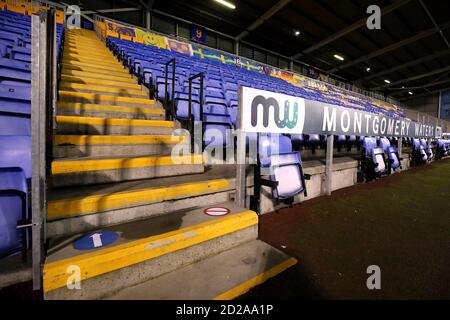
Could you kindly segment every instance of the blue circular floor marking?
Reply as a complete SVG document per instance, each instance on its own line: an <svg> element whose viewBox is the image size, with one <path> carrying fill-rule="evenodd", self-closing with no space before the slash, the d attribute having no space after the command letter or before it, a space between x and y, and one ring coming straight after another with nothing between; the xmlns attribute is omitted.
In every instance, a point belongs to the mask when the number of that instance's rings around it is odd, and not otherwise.
<svg viewBox="0 0 450 320"><path fill-rule="evenodd" d="M82 237L78 239L73 243L73 247L78 250L89 250L98 249L113 243L118 239L119 235L118 233L110 231L100 231L91 233Z"/></svg>

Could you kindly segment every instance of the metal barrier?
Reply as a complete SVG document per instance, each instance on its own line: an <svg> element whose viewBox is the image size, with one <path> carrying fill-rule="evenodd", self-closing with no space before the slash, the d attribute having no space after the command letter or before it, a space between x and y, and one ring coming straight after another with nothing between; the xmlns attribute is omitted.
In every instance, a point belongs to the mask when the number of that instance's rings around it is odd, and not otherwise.
<svg viewBox="0 0 450 320"><path fill-rule="evenodd" d="M191 153L194 154L195 152L195 133L194 135L195 119L192 109L192 84L195 79L199 79L200 84L199 97L199 120L203 122L203 95L204 73L202 72L189 78L189 93L188 116L188 127L190 135L191 141ZM202 144L203 138L202 130L200 131L201 135L199 138L200 144ZM199 153L202 153L202 145L200 145L198 149Z"/></svg>
<svg viewBox="0 0 450 320"><path fill-rule="evenodd" d="M32 16L32 98L31 103L32 151L32 187L31 194L32 202L31 206L32 224L32 260L33 290L40 290L42 282L42 264L45 258L44 247L46 236L46 229L47 203L46 199L47 187L47 177L50 173L52 157L52 135L54 127L54 118L57 96L56 87L57 77L56 28L55 9L48 9Z"/></svg>
<svg viewBox="0 0 450 320"><path fill-rule="evenodd" d="M165 64L165 89L164 102L164 106L166 113L166 120L172 120L174 119L175 111L175 103L174 99L175 89L175 76L176 64L176 60L177 59L173 58ZM169 101L168 82L168 73L169 67L172 63L172 84L171 86L172 100L170 104L170 110L168 110L169 106L168 105Z"/></svg>

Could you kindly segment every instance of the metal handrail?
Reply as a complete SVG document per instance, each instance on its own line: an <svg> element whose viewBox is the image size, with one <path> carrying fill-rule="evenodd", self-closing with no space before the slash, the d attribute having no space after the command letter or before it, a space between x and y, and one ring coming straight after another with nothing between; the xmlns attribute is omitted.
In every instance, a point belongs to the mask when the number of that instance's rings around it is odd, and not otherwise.
<svg viewBox="0 0 450 320"><path fill-rule="evenodd" d="M47 115L46 116L46 170L49 176L51 173L51 164L53 160L53 131L54 127L53 123L56 109L54 111L53 99L56 98L57 91L56 93L57 86L53 87L54 84L57 85L58 81L57 66L55 63L58 59L55 55L56 51L55 44L56 46L56 24L55 9L52 8L48 10L46 21L47 35L46 42L47 40L47 60L46 64L47 80L48 85L46 94L47 96L48 107L46 110Z"/></svg>
<svg viewBox="0 0 450 320"><path fill-rule="evenodd" d="M176 58L173 58L165 64L165 88L164 103L164 107L166 111L166 120L172 120L174 119L175 111L175 102L174 98L175 90L175 78L176 62ZM171 89L172 95L172 99L170 107L170 110L168 110L169 97L168 86L168 73L169 67L172 63L172 86L171 84L172 90Z"/></svg>
<svg viewBox="0 0 450 320"><path fill-rule="evenodd" d="M32 251L32 258L33 290L40 290L42 282L42 272L41 268L45 255L46 224L47 208L46 192L47 188L47 178L50 174L52 156L52 137L55 126L54 119L57 95L56 94L56 83L58 79L55 47L56 39L56 25L54 9L49 9L32 15L32 84L31 88L32 96L31 102L32 156L31 203L31 224L27 222L20 224L23 230L31 225Z"/></svg>
<svg viewBox="0 0 450 320"><path fill-rule="evenodd" d="M190 135L191 141L191 154L195 153L195 149L194 144L195 141L194 136L194 130L195 118L193 114L192 107L192 85L193 81L199 78L200 83L199 102L199 106L200 118L199 116L200 121L203 121L203 92L204 74L205 73L201 72L189 78L189 92L188 115L188 127ZM202 151L202 145L201 144L198 149L200 154ZM201 131L201 137L200 141L203 141L203 134Z"/></svg>

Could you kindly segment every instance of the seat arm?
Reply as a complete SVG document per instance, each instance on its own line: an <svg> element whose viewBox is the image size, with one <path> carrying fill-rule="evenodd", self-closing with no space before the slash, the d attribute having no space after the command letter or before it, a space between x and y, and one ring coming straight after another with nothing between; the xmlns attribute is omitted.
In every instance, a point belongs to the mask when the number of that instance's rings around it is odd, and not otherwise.
<svg viewBox="0 0 450 320"><path fill-rule="evenodd" d="M278 186L278 181L274 181L262 178L260 180L261 185L266 186L273 188L279 187Z"/></svg>

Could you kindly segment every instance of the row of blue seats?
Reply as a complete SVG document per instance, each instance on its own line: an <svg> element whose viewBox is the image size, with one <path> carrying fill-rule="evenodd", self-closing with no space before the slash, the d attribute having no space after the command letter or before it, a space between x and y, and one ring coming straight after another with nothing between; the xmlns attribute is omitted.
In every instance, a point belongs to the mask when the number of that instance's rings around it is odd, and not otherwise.
<svg viewBox="0 0 450 320"><path fill-rule="evenodd" d="M293 141L309 144L317 144L322 142L325 138L319 134L303 135L298 135L295 137L290 137L286 135L274 134L260 134L258 138L258 156L260 168L269 170L268 175L271 183L273 199L283 200L290 199L301 193L307 194L306 185L305 181L310 177L303 172L301 153L293 151ZM384 137L378 138L370 137L340 136L335 139L341 143L361 143L363 156L363 170L372 170L374 176L380 176L384 174L390 174L392 170L396 170L401 168L401 159L398 154L397 148L393 146L388 138Z"/></svg>
<svg viewBox="0 0 450 320"><path fill-rule="evenodd" d="M365 137L362 141L362 157L361 162L362 172L366 175L366 179L370 181L377 177L387 174L389 174L394 170L401 169L401 159L399 156L397 148L391 145L391 143L388 138L383 137L377 140L375 137Z"/></svg>
<svg viewBox="0 0 450 320"><path fill-rule="evenodd" d="M24 224L29 220L30 216L28 208L31 179L31 39L31 17L5 11L0 11L0 50L1 54L0 61L0 258L15 253L19 250L26 248L29 243L29 229L17 229L18 224ZM57 32L58 56L63 37L63 25L57 25Z"/></svg>
<svg viewBox="0 0 450 320"><path fill-rule="evenodd" d="M0 57L0 134L21 135L30 135L31 99L31 47L25 44L31 44L31 38L27 37L22 39L25 46L21 47L17 55L8 55ZM31 17L5 11L0 11L0 18L8 17L8 24L17 28L17 29L30 30L31 26ZM8 33L0 27L0 47L3 46L14 48L21 38L20 36ZM59 55L63 29L63 25L57 25L57 54ZM2 33L9 36L1 38Z"/></svg>
<svg viewBox="0 0 450 320"><path fill-rule="evenodd" d="M194 57L190 57L171 51L115 38L109 37L107 41L108 45L124 64L129 67L132 72L141 79L144 84L152 86L156 89L156 97L163 101L165 95L165 63L171 59L176 57L175 86L175 96L171 97L172 91L168 92L170 100L175 99L176 117L180 119L186 119L188 111L188 78L200 72L205 73L204 94L203 98L204 122L213 121L217 127L220 122L222 130L231 127L236 127L237 119L237 90L240 85L244 85L260 89L300 96L308 99L348 106L337 100L331 100L322 96L320 90L309 92L302 88L294 86L283 80L243 69L230 65L203 60ZM199 85L195 83L193 94L193 111L195 119L199 120L200 109L198 92ZM380 108L376 109L372 106L366 106L365 110L371 112L377 112L390 113L386 109ZM169 69L169 89L171 85L171 69ZM398 115L388 114L392 116Z"/></svg>
<svg viewBox="0 0 450 320"><path fill-rule="evenodd" d="M437 151L439 159L440 158L445 157L450 155L450 139L438 139L436 143L437 147Z"/></svg>
<svg viewBox="0 0 450 320"><path fill-rule="evenodd" d="M326 136L317 134L303 135L293 135L289 137L285 135L269 134L269 135L259 135L258 155L260 162L260 168L270 168L270 178L273 183L272 189L274 199L285 199L290 198L298 194L306 192L305 175L303 174L301 154L298 152L293 152L293 142L312 146L326 142ZM366 177L366 180L371 180L391 173L402 168L401 160L397 148L398 138L376 137L366 137L346 136L342 135L335 138L336 142L342 144L359 144L362 148L361 168ZM424 139L406 138L402 138L406 142L411 143L413 150L412 158L416 154L423 163L429 162L435 159L434 151L435 147L444 156L450 155L450 140L439 139L433 142L428 142Z"/></svg>
<svg viewBox="0 0 450 320"><path fill-rule="evenodd" d="M24 16L13 12L5 11L0 11L0 57L7 58L20 61L31 62L31 16ZM57 48L61 47L62 40L61 33L62 35L63 25L57 24Z"/></svg>
<svg viewBox="0 0 450 320"><path fill-rule="evenodd" d="M19 222L28 219L28 192L31 176L31 130L30 126L31 98L30 86L31 82L31 22L28 17L10 13L6 11L0 11L0 18L0 161L0 257L11 254L21 249L24 245L25 240L22 233L15 228Z"/></svg>
<svg viewBox="0 0 450 320"><path fill-rule="evenodd" d="M317 134L291 136L276 134L260 134L258 137L258 159L260 168L269 170L268 174L274 199L283 200L290 199L295 196L302 193L307 194L306 185L305 180L309 179L309 176L303 173L301 153L293 150L293 141L311 146L322 143L326 140L325 136ZM394 170L401 168L401 159L398 154L397 148L393 145L395 138L390 140L385 137L378 138L372 137L338 136L335 140L340 143L360 144L362 147L362 156L363 170L371 170L374 177L389 174Z"/></svg>
<svg viewBox="0 0 450 320"><path fill-rule="evenodd" d="M137 76L142 83L154 89L156 98L165 100L166 90L166 63L175 58L176 64L174 79L175 90L172 97L172 70L170 65L167 74L169 89L167 93L169 99L175 102L175 118L186 121L188 114L188 79L200 72L204 73L203 97L199 97L200 87L198 82L193 84L193 114L196 121L203 120L205 132L204 140L206 146L214 143L219 146L228 144L229 135L224 132L236 126L237 116L237 88L243 85L254 88L297 96L312 100L344 106L397 118L403 116L401 111L382 108L372 104L369 100L355 97L347 97L348 104L342 101L342 97L337 90L326 95L320 90L296 87L283 80L218 62L213 62L154 47L115 38L108 37L107 45L124 65L130 68L130 72ZM301 154L293 151L293 144L308 145L312 146L323 144L327 137L317 134L309 135L259 135L259 154L261 168L269 168L274 198L287 199L306 191L305 178L302 168ZM395 139L348 136L336 136L336 145L357 144L362 145L364 166L372 171L375 176L386 174L401 167L401 160L398 155ZM421 139L420 143L428 158L432 155L432 145ZM200 100L203 100L204 117L200 120ZM414 140L408 138L404 141L413 144ZM223 137L223 139L213 139L214 135Z"/></svg>

